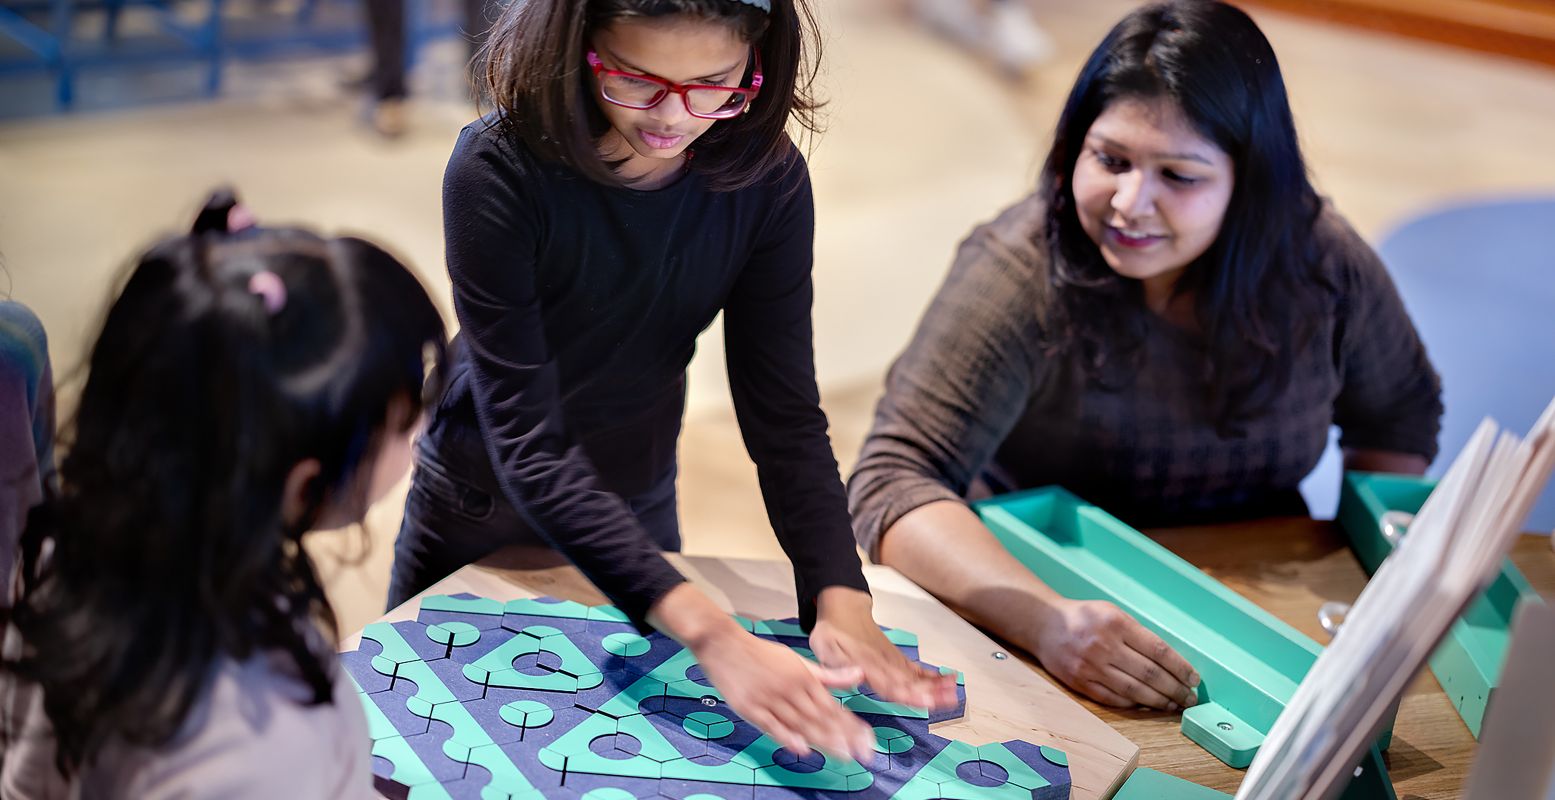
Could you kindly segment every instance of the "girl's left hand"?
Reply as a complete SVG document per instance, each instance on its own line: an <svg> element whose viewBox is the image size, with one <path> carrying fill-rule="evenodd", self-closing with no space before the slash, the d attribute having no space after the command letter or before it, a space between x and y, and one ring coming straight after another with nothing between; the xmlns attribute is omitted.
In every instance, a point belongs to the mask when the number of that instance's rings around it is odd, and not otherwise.
<svg viewBox="0 0 1555 800"><path fill-rule="evenodd" d="M864 681L884 700L922 708L939 709L954 707L957 703L955 676L941 674L908 660L898 648L889 641L872 617L872 599L868 593L845 587L827 587L818 596L818 617L809 639L811 648L822 665L829 667L857 667L862 670Z"/></svg>

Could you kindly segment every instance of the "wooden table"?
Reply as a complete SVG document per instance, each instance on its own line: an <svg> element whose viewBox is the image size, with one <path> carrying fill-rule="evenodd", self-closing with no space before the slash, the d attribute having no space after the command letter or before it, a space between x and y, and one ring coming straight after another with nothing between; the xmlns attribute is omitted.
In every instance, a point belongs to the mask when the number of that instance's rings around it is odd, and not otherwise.
<svg viewBox="0 0 1555 800"><path fill-rule="evenodd" d="M1055 687L1056 681L1023 667L1026 658L994 659L998 646L890 568L867 566L881 623L919 632L923 659L967 672L968 718L934 728L936 733L977 743L1014 738L1052 744L1071 753L1077 800L1107 796L1136 763L1232 793L1245 773L1226 766L1181 734L1179 715L1107 708ZM1317 622L1316 611L1325 600L1354 601L1367 577L1333 525L1305 519L1285 519L1213 527L1152 531L1152 538L1320 643L1328 641ZM1431 674L1424 670L1411 686L1401 705L1387 764L1401 800L1459 797L1478 746ZM428 590L433 594L466 591L501 599L549 594L590 604L605 601L576 571L549 552L508 550L456 573ZM784 562L672 557L675 563L727 608L752 617L785 617L793 614L791 569ZM1532 585L1547 597L1555 597L1555 556L1546 537L1524 536L1517 544L1512 559ZM415 600L385 616L388 621L415 618ZM354 649L356 636L343 649Z"/></svg>
<svg viewBox="0 0 1555 800"><path fill-rule="evenodd" d="M876 618L881 624L913 631L920 637L919 656L927 662L964 671L968 711L964 718L934 726L934 734L975 744L1018 739L1059 748L1069 756L1074 800L1110 797L1131 772L1140 750L1123 735L1081 707L1070 693L1012 655L890 568L871 566L865 569L875 597ZM607 600L575 570L552 551L509 548L462 569L427 590L427 594L471 593L500 600L547 595L589 604L603 604ZM792 569L787 562L671 556L671 561L726 609L754 619L785 618L795 616ZM415 598L384 616L383 621L414 619L420 600ZM343 650L356 649L358 634L343 642Z"/></svg>
<svg viewBox="0 0 1555 800"><path fill-rule="evenodd" d="M1281 519L1221 526L1148 532L1156 541L1321 644L1329 639L1317 623L1317 609L1326 600L1353 602L1368 579L1340 533L1329 523L1303 519ZM1422 670L1402 702L1386 762L1400 799L1459 798L1478 745L1429 670ZM1081 703L1141 747L1139 764L1233 794L1246 771L1229 768L1180 733L1180 715L1113 709L1082 699ZM1555 594L1555 560L1548 537L1524 536L1517 544L1512 559L1533 586L1548 598Z"/></svg>

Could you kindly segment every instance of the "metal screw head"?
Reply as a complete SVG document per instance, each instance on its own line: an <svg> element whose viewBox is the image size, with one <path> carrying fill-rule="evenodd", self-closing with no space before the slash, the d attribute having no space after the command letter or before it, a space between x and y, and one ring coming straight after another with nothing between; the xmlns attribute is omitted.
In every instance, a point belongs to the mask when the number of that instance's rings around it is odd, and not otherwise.
<svg viewBox="0 0 1555 800"><path fill-rule="evenodd" d="M996 651L991 654L994 659L999 660L1005 660L1009 657L1007 654L1001 651Z"/></svg>
<svg viewBox="0 0 1555 800"><path fill-rule="evenodd" d="M713 707L717 705L717 699L709 696L701 698L701 702L704 706L709 707Z"/></svg>
<svg viewBox="0 0 1555 800"><path fill-rule="evenodd" d="M1230 731L1234 729L1233 723L1225 722L1219 722L1218 726L1221 730Z"/></svg>

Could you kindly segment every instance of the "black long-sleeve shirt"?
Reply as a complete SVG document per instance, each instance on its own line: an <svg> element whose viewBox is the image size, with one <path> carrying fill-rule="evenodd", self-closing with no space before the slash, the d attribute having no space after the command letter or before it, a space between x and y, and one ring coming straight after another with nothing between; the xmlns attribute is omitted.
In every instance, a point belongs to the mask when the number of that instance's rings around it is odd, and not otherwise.
<svg viewBox="0 0 1555 800"><path fill-rule="evenodd" d="M672 467L684 404L685 374L698 336L723 310L729 379L738 421L759 478L770 522L794 567L802 620L811 625L819 590L836 585L866 589L815 380L811 322L814 213L808 171L796 149L792 168L766 182L738 191L715 192L694 172L657 191L599 185L562 165L542 161L501 131L480 120L463 130L445 174L444 207L447 258L469 376L452 390L470 392L474 403L445 402L442 408L473 408L495 475L508 500L618 606L641 625L649 607L684 578L667 562L621 498L643 492Z"/></svg>

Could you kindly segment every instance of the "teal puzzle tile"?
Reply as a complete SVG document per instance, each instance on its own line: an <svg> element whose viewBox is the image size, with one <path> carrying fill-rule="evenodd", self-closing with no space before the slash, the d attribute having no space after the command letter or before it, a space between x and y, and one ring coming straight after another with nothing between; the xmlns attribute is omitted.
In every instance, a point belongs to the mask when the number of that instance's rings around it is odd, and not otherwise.
<svg viewBox="0 0 1555 800"><path fill-rule="evenodd" d="M663 776L666 779L705 784L740 786L752 786L756 783L754 767L736 760L723 759L711 754L704 754L664 764Z"/></svg>
<svg viewBox="0 0 1555 800"><path fill-rule="evenodd" d="M438 778L425 762L412 748L404 737L392 737L377 740L373 743L371 754L374 759L380 759L389 764L386 777L396 783L406 787L438 782Z"/></svg>
<svg viewBox="0 0 1555 800"><path fill-rule="evenodd" d="M442 722L429 720L429 729L424 733L403 738L430 773L441 783L462 779L468 773L468 765L464 759L451 757L446 745L455 732L454 727Z"/></svg>
<svg viewBox="0 0 1555 800"><path fill-rule="evenodd" d="M581 800L583 793L568 787L554 787L543 789L536 789L510 795L510 800Z"/></svg>
<svg viewBox="0 0 1555 800"><path fill-rule="evenodd" d="M428 716L414 714L409 706L415 690L415 684L404 680L400 684L401 691L391 690L363 696L366 703L371 704L387 722L389 726L401 736L407 736L425 733L428 728ZM370 728L372 716L369 714ZM386 738L381 735L373 738Z"/></svg>
<svg viewBox="0 0 1555 800"><path fill-rule="evenodd" d="M340 654L340 663L347 674L352 678L360 692L369 694L387 690L392 686L394 669L396 665L386 661L388 672L385 673L374 667L373 662L382 649L378 642L364 639L358 650Z"/></svg>
<svg viewBox="0 0 1555 800"><path fill-rule="evenodd" d="M463 671L463 665L445 659L425 663L427 668L438 680L453 698L462 702L477 700L486 695L487 687L483 684L470 681ZM406 670L407 673L420 671L413 667Z"/></svg>
<svg viewBox="0 0 1555 800"><path fill-rule="evenodd" d="M453 649L450 645L451 640L458 638L463 641L463 646L474 644L478 639L478 629L475 637L469 636L466 623L458 623L456 628L445 633L430 633L427 625L417 621L400 621L389 625L400 636L402 640L420 660L428 662L450 658ZM462 635L454 631L463 631Z"/></svg>
<svg viewBox="0 0 1555 800"><path fill-rule="evenodd" d="M660 781L627 777L580 774L568 776L566 788L579 793L577 797L589 800L630 800L636 798L645 798L649 800L660 800Z"/></svg>
<svg viewBox="0 0 1555 800"><path fill-rule="evenodd" d="M417 620L425 625L455 620L465 621L481 629L494 629L500 627L505 605L498 601L465 593L457 595L435 595L424 597L419 604Z"/></svg>
<svg viewBox="0 0 1555 800"><path fill-rule="evenodd" d="M664 698L667 687L660 681L630 670L619 670L602 674L599 686L578 692L575 696L575 706L617 718L642 713L656 713L664 710L663 703L654 703Z"/></svg>
<svg viewBox="0 0 1555 800"><path fill-rule="evenodd" d="M398 730L392 721L371 697L358 686L358 696L362 704L365 717L367 721L369 738L373 741L405 735Z"/></svg>
<svg viewBox="0 0 1555 800"><path fill-rule="evenodd" d="M783 637L806 640L808 639L808 635L798 623L797 619L787 620L768 620L755 622L753 630L757 635L769 637Z"/></svg>
<svg viewBox="0 0 1555 800"><path fill-rule="evenodd" d="M456 800L451 794L447 786L443 784L423 784L411 787L405 796L406 800Z"/></svg>
<svg viewBox="0 0 1555 800"><path fill-rule="evenodd" d="M398 664L420 661L421 657L390 623L374 623L365 627L362 633L362 639L377 644L379 652L370 659L370 666L381 675L394 677Z"/></svg>
<svg viewBox="0 0 1555 800"><path fill-rule="evenodd" d="M531 627L542 626L570 635L577 635L585 632L589 623L586 619L569 617L552 617L509 613L504 615L501 626L505 630L513 632L519 632Z"/></svg>
<svg viewBox="0 0 1555 800"><path fill-rule="evenodd" d="M666 686L666 696L683 698L697 701L712 700L721 706L724 699L720 691L710 685L687 679L671 683Z"/></svg>
<svg viewBox="0 0 1555 800"><path fill-rule="evenodd" d="M450 658L453 648L466 647L475 643L481 638L481 630L470 623L459 620L451 620L423 626L427 637L436 644L447 648L441 657Z"/></svg>
<svg viewBox="0 0 1555 800"><path fill-rule="evenodd" d="M755 800L755 788L753 784L747 783L742 785L730 784L709 785L703 782L664 778L659 783L659 795L670 800Z"/></svg>
<svg viewBox="0 0 1555 800"><path fill-rule="evenodd" d="M630 624L630 619L626 614L616 607L608 605L589 607L587 618L592 621L606 621Z"/></svg>
<svg viewBox="0 0 1555 800"><path fill-rule="evenodd" d="M504 793L526 792L534 788L508 754L495 744L487 744L470 749L469 763L474 767L480 767L490 774L493 787Z"/></svg>
<svg viewBox="0 0 1555 800"><path fill-rule="evenodd" d="M572 601L559 600L552 598L529 598L509 601L504 605L504 613L530 616L586 620L590 618L591 608Z"/></svg>
<svg viewBox="0 0 1555 800"><path fill-rule="evenodd" d="M461 697L444 682L427 662L408 662L398 666L394 685L386 695L408 695L404 704L413 715L431 718L433 708L439 705L458 701ZM460 686L468 684L454 684Z"/></svg>

